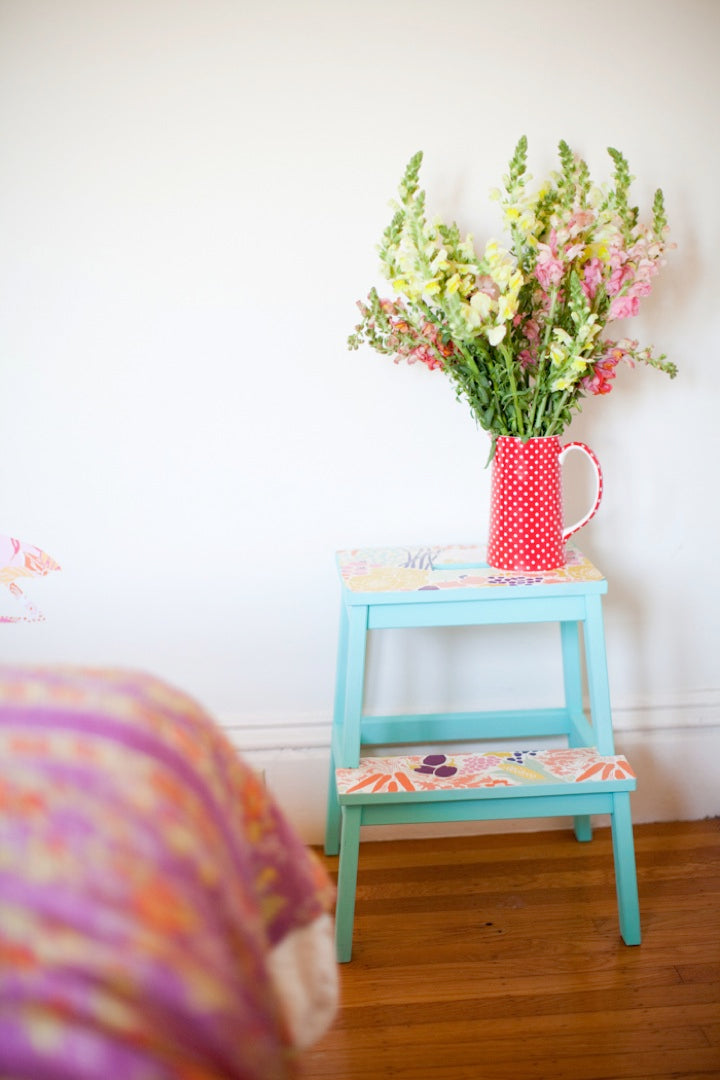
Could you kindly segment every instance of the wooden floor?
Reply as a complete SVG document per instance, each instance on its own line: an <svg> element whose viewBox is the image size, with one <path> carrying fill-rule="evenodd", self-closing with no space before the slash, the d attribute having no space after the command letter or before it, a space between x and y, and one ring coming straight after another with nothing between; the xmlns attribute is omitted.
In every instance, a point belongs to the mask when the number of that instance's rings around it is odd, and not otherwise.
<svg viewBox="0 0 720 1080"><path fill-rule="evenodd" d="M626 1080L720 1078L720 819L701 822L639 826L635 831L644 944L628 949L618 935L609 829L597 830L591 844L577 844L571 832L521 833L461 838L364 843L361 852L353 962L341 967L343 1002L335 1027L303 1060L302 1080ZM335 873L337 859L324 860Z"/></svg>

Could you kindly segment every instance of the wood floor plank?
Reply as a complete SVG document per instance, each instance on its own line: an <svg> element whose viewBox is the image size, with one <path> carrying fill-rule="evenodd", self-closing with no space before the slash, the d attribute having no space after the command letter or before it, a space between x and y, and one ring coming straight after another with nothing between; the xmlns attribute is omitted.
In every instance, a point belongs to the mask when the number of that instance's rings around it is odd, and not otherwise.
<svg viewBox="0 0 720 1080"><path fill-rule="evenodd" d="M716 1047L720 1047L720 1020L703 1026L703 1031L710 1044Z"/></svg>
<svg viewBox="0 0 720 1080"><path fill-rule="evenodd" d="M499 834L371 843L362 845L353 962L341 966L342 1006L335 1026L300 1062L300 1080L596 1080L720 1080L720 820L642 826L635 829L644 944L628 949L619 938L609 832L599 828L590 844L579 844L564 832ZM335 873L338 859L326 859L326 866Z"/></svg>
<svg viewBox="0 0 720 1080"><path fill-rule="evenodd" d="M522 1019L523 1030L547 1031L551 1028L557 1031L602 1029L635 1031L640 1022L668 1025L708 1026L718 1021L717 987L687 986L689 992L673 993L653 988L640 995L633 988L621 993L615 990L587 993L543 994L538 984L522 997L511 995L481 998L473 997L443 1001L409 1002L396 1008L402 1015L404 1027L409 1030L416 1026L450 1023L458 1019L464 1022L479 1017L485 1022L492 1021L494 1034L499 1031L510 1036ZM381 1005L344 1009L345 1016L338 1023L337 1030L371 1030L383 1032L388 1023L387 1003Z"/></svg>
<svg viewBox="0 0 720 1080"><path fill-rule="evenodd" d="M317 1059L315 1071L301 1071L302 1080L369 1080L389 1076L396 1080L718 1080L717 1048L680 1049L649 1054L642 1051L614 1053L603 1049L570 1057L559 1057L554 1044L541 1053L534 1047L520 1046L513 1057L503 1061L496 1061L481 1042L470 1047L451 1048L438 1046L434 1055L429 1055L426 1046L410 1052L388 1045L382 1053L367 1057L342 1053Z"/></svg>
<svg viewBox="0 0 720 1080"><path fill-rule="evenodd" d="M489 1002L509 1000L516 1012L527 998L535 1009L552 1007L553 997L571 998L564 1008L580 1008L585 995L608 994L611 1000L629 985L624 972L602 965L596 969L565 972L553 976L551 987L546 984L544 975L534 976L525 973L511 977L500 968L496 969L490 978L485 978L474 961L461 964L432 963L432 981L417 978L417 969L393 966L388 974L381 969L356 967L341 969L344 1008L337 1023L342 1023L354 1010L371 1004L383 1008L396 1003L399 985L403 988L404 1004L451 1001L472 997L490 1007ZM631 988L639 1002L647 988L655 990L659 1000L677 1001L682 992L678 986L684 981L676 968L670 966L646 966L634 973ZM696 982L711 988L699 992L702 999L720 979L688 979L693 986Z"/></svg>
<svg viewBox="0 0 720 1080"><path fill-rule="evenodd" d="M678 964L677 971L683 982L712 982L720 984L720 962L706 962L708 963L690 964Z"/></svg>

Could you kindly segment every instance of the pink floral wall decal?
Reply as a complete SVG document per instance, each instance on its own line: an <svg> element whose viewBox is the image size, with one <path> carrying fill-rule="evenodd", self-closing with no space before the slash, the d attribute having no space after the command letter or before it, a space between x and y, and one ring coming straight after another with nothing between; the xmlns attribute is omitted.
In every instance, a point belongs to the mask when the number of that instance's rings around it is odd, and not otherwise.
<svg viewBox="0 0 720 1080"><path fill-rule="evenodd" d="M0 614L0 623L24 621L42 621L44 616L25 596L17 582L22 578L44 576L53 571L62 569L55 560L35 545L28 544L11 537L0 534L0 584L6 587L13 597L21 603L24 611L23 615L8 615Z"/></svg>

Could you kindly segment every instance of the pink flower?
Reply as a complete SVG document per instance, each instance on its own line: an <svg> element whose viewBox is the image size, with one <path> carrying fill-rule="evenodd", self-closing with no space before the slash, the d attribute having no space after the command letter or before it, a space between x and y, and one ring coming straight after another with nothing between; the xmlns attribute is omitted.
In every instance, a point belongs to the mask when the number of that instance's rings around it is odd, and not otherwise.
<svg viewBox="0 0 720 1080"><path fill-rule="evenodd" d="M521 312L513 316L512 324L514 328L522 327L522 334L528 342L534 342L538 340L540 331L539 326L536 319L524 316Z"/></svg>
<svg viewBox="0 0 720 1080"><path fill-rule="evenodd" d="M587 377L582 381L582 385L585 390L597 396L606 394L610 392L612 388L611 380L614 378L615 374L614 370L599 370L604 366L600 363L596 366L595 373L591 376Z"/></svg>
<svg viewBox="0 0 720 1080"><path fill-rule="evenodd" d="M578 257L584 250L584 244L580 243L576 243L568 246L564 250L564 256L566 260L571 261Z"/></svg>
<svg viewBox="0 0 720 1080"><path fill-rule="evenodd" d="M607 284L606 289L608 295L613 296L617 295L628 281L632 279L633 273L631 266L626 264L615 267L612 272Z"/></svg>
<svg viewBox="0 0 720 1080"><path fill-rule="evenodd" d="M585 229L594 222L595 216L593 212L588 210L577 209L573 213L568 222L567 226L569 235L574 238L580 232Z"/></svg>
<svg viewBox="0 0 720 1080"><path fill-rule="evenodd" d="M544 290L548 290L553 285L559 284L563 278L564 270L563 264L549 245L541 243L538 246L539 252L535 269L535 275L539 283Z"/></svg>
<svg viewBox="0 0 720 1080"><path fill-rule="evenodd" d="M440 333L437 326L429 322L425 322L422 328L422 332L425 337L445 359L453 355L455 351L453 343L449 341L444 344L440 337ZM429 365L430 367L441 366L438 362Z"/></svg>
<svg viewBox="0 0 720 1080"><path fill-rule="evenodd" d="M584 294L590 300L594 299L599 285L602 279L603 264L601 258L595 257L589 260L585 265L583 269L583 279L581 283Z"/></svg>
<svg viewBox="0 0 720 1080"><path fill-rule="evenodd" d="M476 278L476 282L477 290L485 293L494 300L498 299L500 292L498 285L490 275L483 275Z"/></svg>
<svg viewBox="0 0 720 1080"><path fill-rule="evenodd" d="M603 395L609 393L612 388L612 381L615 377L617 364L624 359L628 359L626 352L625 345L631 348L635 344L623 338L623 342L610 343L604 355L594 366L592 374L583 379L581 384L584 390L595 395Z"/></svg>
<svg viewBox="0 0 720 1080"><path fill-rule="evenodd" d="M540 331L539 325L536 319L530 318L526 322L523 328L523 332L526 339L530 342L534 342L538 340Z"/></svg>
<svg viewBox="0 0 720 1080"><path fill-rule="evenodd" d="M411 364L417 361L424 363L430 370L442 369L442 363L433 351L427 346L421 345L411 351L407 357L407 362Z"/></svg>
<svg viewBox="0 0 720 1080"><path fill-rule="evenodd" d="M625 295L627 296L615 296L610 306L608 313L608 320L628 318L637 315L639 308L639 300L637 296Z"/></svg>

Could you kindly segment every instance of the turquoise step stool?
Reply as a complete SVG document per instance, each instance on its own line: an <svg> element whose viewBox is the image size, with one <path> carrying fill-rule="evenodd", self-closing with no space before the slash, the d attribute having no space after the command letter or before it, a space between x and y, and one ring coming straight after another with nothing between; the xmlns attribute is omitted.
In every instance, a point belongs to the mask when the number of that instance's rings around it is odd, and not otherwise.
<svg viewBox="0 0 720 1080"><path fill-rule="evenodd" d="M639 945L641 937L630 797L637 784L627 759L615 755L614 748L601 599L608 586L601 573L575 548L568 545L566 566L556 570L532 573L492 570L485 561L485 549L475 545L349 549L337 553L342 595L325 845L328 856L340 853L336 916L336 948L339 963L351 960L361 825L396 824L571 816L578 841L591 840L591 815L610 815L620 931L626 945ZM377 716L363 713L368 630L380 629L475 626L558 622L560 629L565 703L556 708ZM482 745L462 754L445 753L441 745L431 753L363 757L363 748L477 742ZM529 738L563 735L566 749L526 749ZM483 749L482 740L524 740L506 750ZM584 713L581 656L584 649L590 720Z"/></svg>

